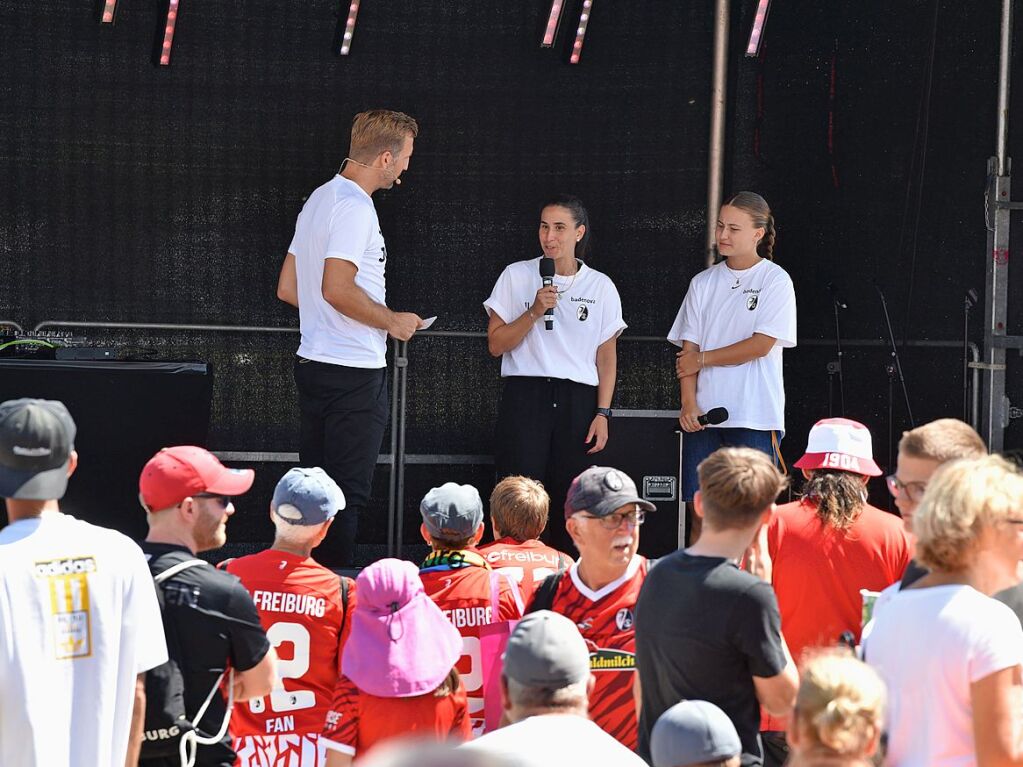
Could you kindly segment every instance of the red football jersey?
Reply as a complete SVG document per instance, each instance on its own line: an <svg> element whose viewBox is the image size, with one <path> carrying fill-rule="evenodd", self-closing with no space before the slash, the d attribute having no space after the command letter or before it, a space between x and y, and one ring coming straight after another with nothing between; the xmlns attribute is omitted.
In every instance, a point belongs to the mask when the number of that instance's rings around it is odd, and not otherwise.
<svg viewBox="0 0 1023 767"><path fill-rule="evenodd" d="M473 733L481 735L484 724L483 674L480 651L480 628L487 624L520 618L523 610L523 600L516 584L487 566L481 555L475 551L468 550L461 552L438 552L427 559L420 571L425 593L431 597L461 634L463 639L463 654L456 665L466 688ZM461 564L457 567L444 566L443 559L444 554L460 555L454 561ZM492 584L497 584L497 615L493 615Z"/></svg>
<svg viewBox="0 0 1023 767"><path fill-rule="evenodd" d="M478 547L479 552L484 555L491 567L518 583L526 600L530 598L539 584L550 575L568 568L574 563L570 556L550 547L538 540L529 540L520 543L511 537L505 537L491 543Z"/></svg>
<svg viewBox="0 0 1023 767"><path fill-rule="evenodd" d="M622 577L595 592L584 585L578 575L578 564L573 565L561 579L552 601L552 610L566 616L576 624L590 651L590 662L596 685L590 697L590 719L630 749L635 750L638 743L638 723L633 695L635 654L634 608L648 569L647 559L636 554Z"/></svg>
<svg viewBox="0 0 1023 767"><path fill-rule="evenodd" d="M278 655L277 669L278 683L268 696L234 705L230 730L235 737L299 733L320 733L333 697L339 674L341 649L348 635L352 609L355 603L355 583L348 578L348 613L343 615L339 576L311 559L273 549L228 561L224 568L238 577L252 596L268 638Z"/></svg>
<svg viewBox="0 0 1023 767"><path fill-rule="evenodd" d="M437 697L433 692L406 698L382 698L362 692L343 674L338 681L333 704L327 715L322 737L324 746L351 755L364 756L375 744L398 737L412 737L441 741L451 739L464 741L470 737L470 725L467 713L466 690L461 681L456 692L443 697Z"/></svg>

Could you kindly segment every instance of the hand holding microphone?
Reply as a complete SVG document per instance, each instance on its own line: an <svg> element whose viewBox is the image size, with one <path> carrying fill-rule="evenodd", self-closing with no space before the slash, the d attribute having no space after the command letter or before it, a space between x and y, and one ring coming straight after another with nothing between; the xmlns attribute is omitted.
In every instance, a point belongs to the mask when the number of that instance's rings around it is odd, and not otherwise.
<svg viewBox="0 0 1023 767"><path fill-rule="evenodd" d="M545 309L544 316L546 330L553 331L554 319L554 309L557 299L557 291L553 284L553 280L555 273L555 264L552 258L540 257L539 270L542 280L543 288L537 294L537 302L542 304ZM540 294L544 294L542 303ZM553 302L550 298L553 293Z"/></svg>
<svg viewBox="0 0 1023 767"><path fill-rule="evenodd" d="M698 410L694 407L690 408L683 407L678 419L680 426L684 432L690 433L702 430L708 425L717 425L726 421L729 416L727 409L722 407L713 408L706 413L697 415Z"/></svg>

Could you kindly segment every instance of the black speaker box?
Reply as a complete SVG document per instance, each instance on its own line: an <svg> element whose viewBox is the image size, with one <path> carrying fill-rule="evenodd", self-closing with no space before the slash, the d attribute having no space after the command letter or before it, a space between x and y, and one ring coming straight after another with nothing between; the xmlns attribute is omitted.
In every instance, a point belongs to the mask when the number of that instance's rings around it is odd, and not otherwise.
<svg viewBox="0 0 1023 767"><path fill-rule="evenodd" d="M641 529L639 550L643 555L653 558L660 557L675 551L679 546L681 440L678 431L677 410L626 410L616 409L610 427L610 436L607 447L597 456L599 464L613 467L624 472L633 479L642 498L655 504L657 511L648 513Z"/></svg>
<svg viewBox="0 0 1023 767"><path fill-rule="evenodd" d="M77 424L75 446L80 460L61 505L62 510L90 522L117 529L134 538L144 537L146 530L144 514L137 500L139 474L146 461L161 447L184 444L206 445L213 384L211 369L204 363L0 359L0 401L28 397L63 401Z"/></svg>

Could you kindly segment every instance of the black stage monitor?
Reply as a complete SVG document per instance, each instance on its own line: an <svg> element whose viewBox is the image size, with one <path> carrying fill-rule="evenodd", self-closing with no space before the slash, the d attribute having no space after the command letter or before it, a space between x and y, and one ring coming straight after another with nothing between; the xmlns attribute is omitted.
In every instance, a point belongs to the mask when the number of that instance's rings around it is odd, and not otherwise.
<svg viewBox="0 0 1023 767"><path fill-rule="evenodd" d="M77 425L76 447L80 463L61 505L63 510L88 521L117 529L135 538L143 537L146 529L144 514L137 500L138 475L146 460L162 447L178 444L206 445L212 397L212 372L207 364L194 362L151 362L0 359L0 401L25 397L61 400L69 409Z"/></svg>

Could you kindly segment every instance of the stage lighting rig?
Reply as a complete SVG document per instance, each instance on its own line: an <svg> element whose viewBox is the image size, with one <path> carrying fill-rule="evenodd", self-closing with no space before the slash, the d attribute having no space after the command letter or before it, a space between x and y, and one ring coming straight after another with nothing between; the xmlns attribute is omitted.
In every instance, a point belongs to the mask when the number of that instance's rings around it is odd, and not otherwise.
<svg viewBox="0 0 1023 767"><path fill-rule="evenodd" d="M593 0L584 0L583 2L572 50L570 57L570 64L578 64L580 59L586 33L587 27L591 12Z"/></svg>
<svg viewBox="0 0 1023 767"><path fill-rule="evenodd" d="M758 3L750 36L745 55L748 57L754 57L758 56L762 39L763 31L765 26L770 5L770 0L758 0Z"/></svg>
<svg viewBox="0 0 1023 767"><path fill-rule="evenodd" d="M160 66L169 66L179 10L179 0L166 0L166 13L163 20L161 36L159 25L157 35L155 57L156 63Z"/></svg>
<svg viewBox="0 0 1023 767"><path fill-rule="evenodd" d="M113 24L115 20L117 4L117 0L102 0L100 20L102 24Z"/></svg>
<svg viewBox="0 0 1023 767"><path fill-rule="evenodd" d="M564 0L552 0L550 11L540 47L549 48L553 46L559 28L564 9Z"/></svg>
<svg viewBox="0 0 1023 767"><path fill-rule="evenodd" d="M360 4L360 0L351 0L343 31L340 36L338 51L339 55L345 56L349 55Z"/></svg>

